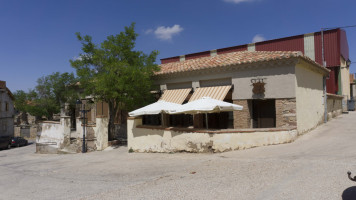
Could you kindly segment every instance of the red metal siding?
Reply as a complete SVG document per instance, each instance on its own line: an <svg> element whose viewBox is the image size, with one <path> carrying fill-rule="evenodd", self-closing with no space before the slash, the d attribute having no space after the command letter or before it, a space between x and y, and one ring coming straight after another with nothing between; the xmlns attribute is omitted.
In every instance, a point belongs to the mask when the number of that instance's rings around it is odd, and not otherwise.
<svg viewBox="0 0 356 200"><path fill-rule="evenodd" d="M241 46L237 46L229 47L225 48L217 49L217 53L220 54L233 52L242 51L247 51L247 45L239 45Z"/></svg>
<svg viewBox="0 0 356 200"><path fill-rule="evenodd" d="M161 64L171 63L172 62L176 62L180 60L180 57L178 56L174 57L173 57L161 59Z"/></svg>
<svg viewBox="0 0 356 200"><path fill-rule="evenodd" d="M187 60L194 59L202 57L209 57L210 55L210 51L203 51L205 52L201 52L190 54L185 55L185 59Z"/></svg>
<svg viewBox="0 0 356 200"><path fill-rule="evenodd" d="M340 46L338 30L340 29L335 29L333 30L325 31L324 34L324 54L327 68L328 67L333 67L340 66ZM318 32L314 34L315 52L315 61L322 65L322 51L321 34L322 33Z"/></svg>
<svg viewBox="0 0 356 200"><path fill-rule="evenodd" d="M335 70L337 70L337 68L328 68L331 70L329 74L329 78L326 81L326 83L327 93L336 94L337 94L338 90L338 83L337 79L338 77L338 73L335 73Z"/></svg>
<svg viewBox="0 0 356 200"><path fill-rule="evenodd" d="M342 56L343 56L345 60L348 60L349 58L349 49L346 33L344 30L340 29L339 28L340 40L340 52Z"/></svg>
<svg viewBox="0 0 356 200"><path fill-rule="evenodd" d="M300 36L296 36L285 38L256 43L255 45L256 47L256 51L301 51L304 55L304 35L298 35Z"/></svg>

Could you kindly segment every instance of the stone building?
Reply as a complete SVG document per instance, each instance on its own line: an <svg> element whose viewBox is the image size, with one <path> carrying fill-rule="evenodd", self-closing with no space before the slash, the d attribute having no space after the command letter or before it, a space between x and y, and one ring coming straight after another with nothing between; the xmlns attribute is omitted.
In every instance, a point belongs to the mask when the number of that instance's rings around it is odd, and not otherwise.
<svg viewBox="0 0 356 200"><path fill-rule="evenodd" d="M0 81L0 136L14 136L14 97L10 90L6 87L6 82L4 81Z"/></svg>
<svg viewBox="0 0 356 200"><path fill-rule="evenodd" d="M325 121L326 86L325 82L330 70L322 66L300 52L288 51L242 51L219 54L212 50L210 56L186 60L183 55L178 61L161 64L161 70L153 76L163 94L160 99L181 104L205 96L229 102L243 106L243 110L216 114L208 114L208 122L210 130L204 129L206 123L204 117L198 115L190 116L181 116L167 115L168 127L152 126L147 116L140 118L128 118L128 147L135 151L142 152L158 152L181 151L201 152L209 150L216 151L222 151L289 142L293 141L297 135L302 134L316 127ZM333 108L341 113L341 106ZM334 95L339 98L341 103L342 96Z"/></svg>

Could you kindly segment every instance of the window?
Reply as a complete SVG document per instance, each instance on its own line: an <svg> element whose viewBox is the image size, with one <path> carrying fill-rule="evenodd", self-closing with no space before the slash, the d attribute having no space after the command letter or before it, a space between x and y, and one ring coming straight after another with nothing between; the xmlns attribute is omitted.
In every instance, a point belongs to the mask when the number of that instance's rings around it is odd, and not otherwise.
<svg viewBox="0 0 356 200"><path fill-rule="evenodd" d="M170 125L170 126L177 127L186 127L193 126L193 115L187 114L178 114L176 115L169 115Z"/></svg>
<svg viewBox="0 0 356 200"><path fill-rule="evenodd" d="M142 125L143 124L144 125L152 125L157 126L161 125L161 115L159 114L155 115L143 115Z"/></svg>
<svg viewBox="0 0 356 200"><path fill-rule="evenodd" d="M9 111L9 105L7 101L5 104L5 111Z"/></svg>

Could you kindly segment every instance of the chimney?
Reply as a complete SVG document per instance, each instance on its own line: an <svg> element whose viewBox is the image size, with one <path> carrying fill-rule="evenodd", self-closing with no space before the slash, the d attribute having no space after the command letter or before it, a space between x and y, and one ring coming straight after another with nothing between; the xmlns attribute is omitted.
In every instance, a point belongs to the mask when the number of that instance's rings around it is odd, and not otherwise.
<svg viewBox="0 0 356 200"><path fill-rule="evenodd" d="M0 89L6 89L6 81L1 81L0 79Z"/></svg>

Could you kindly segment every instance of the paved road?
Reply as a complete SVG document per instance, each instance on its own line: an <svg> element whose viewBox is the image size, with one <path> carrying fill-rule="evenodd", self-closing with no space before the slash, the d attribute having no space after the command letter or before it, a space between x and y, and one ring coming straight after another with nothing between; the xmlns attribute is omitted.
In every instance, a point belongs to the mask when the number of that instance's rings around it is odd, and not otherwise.
<svg viewBox="0 0 356 200"><path fill-rule="evenodd" d="M215 154L193 154L185 153L165 154L127 153L127 148L123 147L115 149L85 154L57 155L44 155L34 154L35 145L0 151L0 199L259 199L342 199L343 192L347 194L356 193L356 182L350 181L345 173L350 169L356 176L356 111L335 119L330 122L303 136L293 143L289 144L270 146L238 151Z"/></svg>

